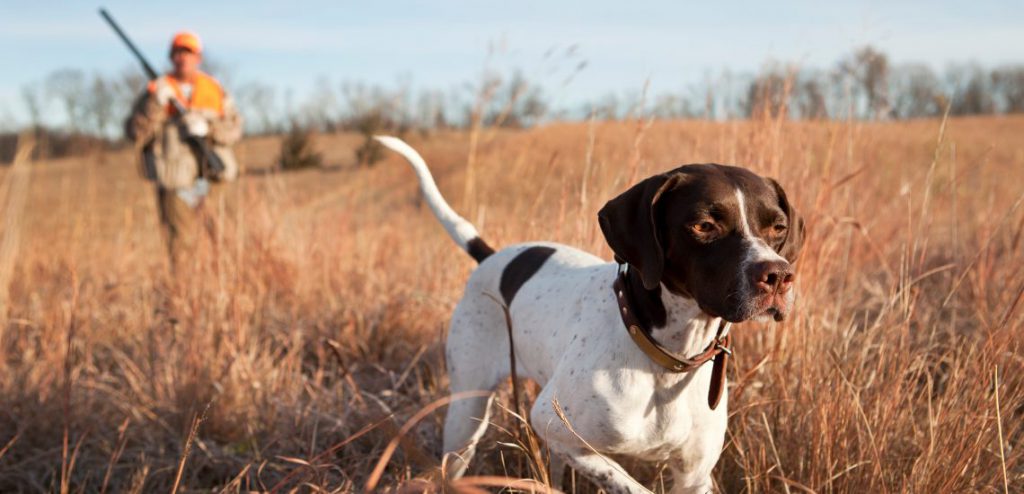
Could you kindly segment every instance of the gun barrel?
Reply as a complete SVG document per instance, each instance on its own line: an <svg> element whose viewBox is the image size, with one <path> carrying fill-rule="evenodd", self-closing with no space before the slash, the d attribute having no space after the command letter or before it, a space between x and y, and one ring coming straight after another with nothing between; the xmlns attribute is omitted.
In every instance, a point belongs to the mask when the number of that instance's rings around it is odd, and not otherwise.
<svg viewBox="0 0 1024 494"><path fill-rule="evenodd" d="M112 17L103 7L98 10L100 14L135 56L140 63L150 79L156 79L159 75L148 62L144 56L137 48Z"/></svg>

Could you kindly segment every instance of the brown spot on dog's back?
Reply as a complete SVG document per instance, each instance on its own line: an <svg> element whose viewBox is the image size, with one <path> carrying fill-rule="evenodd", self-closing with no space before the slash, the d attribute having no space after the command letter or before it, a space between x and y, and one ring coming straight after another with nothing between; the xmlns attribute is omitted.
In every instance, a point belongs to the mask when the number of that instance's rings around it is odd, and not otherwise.
<svg viewBox="0 0 1024 494"><path fill-rule="evenodd" d="M466 251L472 257L479 263L484 261L484 260L495 252L493 248L487 244L484 240L479 237L475 237L467 242Z"/></svg>
<svg viewBox="0 0 1024 494"><path fill-rule="evenodd" d="M519 290L543 265L556 251L555 248L544 246L534 246L524 250L511 260L502 273L499 287L506 306L510 306L514 297Z"/></svg>

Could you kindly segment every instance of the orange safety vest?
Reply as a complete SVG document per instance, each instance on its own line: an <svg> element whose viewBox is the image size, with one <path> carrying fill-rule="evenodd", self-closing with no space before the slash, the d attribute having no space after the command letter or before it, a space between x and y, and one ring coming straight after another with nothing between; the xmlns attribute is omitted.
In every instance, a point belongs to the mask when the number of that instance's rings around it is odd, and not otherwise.
<svg viewBox="0 0 1024 494"><path fill-rule="evenodd" d="M224 91L219 83L212 77L199 71L194 80L190 99L186 99L180 86L182 82L170 75L161 76L165 81L171 85L177 97L187 109L206 110L214 112L220 116L224 116ZM148 91L152 94L156 93L157 81L151 81L148 85ZM167 104L167 116L173 116L175 112L172 104Z"/></svg>

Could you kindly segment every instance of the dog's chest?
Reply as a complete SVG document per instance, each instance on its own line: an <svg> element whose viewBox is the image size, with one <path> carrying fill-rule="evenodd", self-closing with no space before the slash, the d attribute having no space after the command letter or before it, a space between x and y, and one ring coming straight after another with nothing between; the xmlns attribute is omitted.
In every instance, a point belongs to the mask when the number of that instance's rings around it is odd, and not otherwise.
<svg viewBox="0 0 1024 494"><path fill-rule="evenodd" d="M649 374L638 376L618 376L620 383L605 382L600 378L595 380L594 390L600 397L608 413L596 413L593 431L607 431L601 439L608 453L622 454L653 461L658 461L685 456L690 452L712 452L716 454L720 448L726 423L725 407L712 411L706 404L706 395L701 397L699 381L711 378L699 371L676 381L674 385L665 386Z"/></svg>
<svg viewBox="0 0 1024 494"><path fill-rule="evenodd" d="M653 370L645 355L635 349L630 339L611 332L590 345L591 338L581 345L588 347L577 351L580 341L569 347L566 357L549 383L552 398L557 399L564 410L566 418L583 437L599 451L657 461L684 456L690 451L717 455L720 451L726 420L724 401L715 411L707 406L707 384L710 380L710 365L691 373L667 375Z"/></svg>

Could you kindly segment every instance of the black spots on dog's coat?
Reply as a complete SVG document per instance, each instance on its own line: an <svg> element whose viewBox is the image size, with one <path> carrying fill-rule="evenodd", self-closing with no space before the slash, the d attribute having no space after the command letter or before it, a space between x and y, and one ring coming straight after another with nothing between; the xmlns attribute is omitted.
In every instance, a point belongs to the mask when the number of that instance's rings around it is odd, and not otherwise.
<svg viewBox="0 0 1024 494"><path fill-rule="evenodd" d="M483 262L487 258L495 252L493 248L487 244L484 240L479 237L475 237L467 242L466 250L469 255L479 263Z"/></svg>
<svg viewBox="0 0 1024 494"><path fill-rule="evenodd" d="M535 246L526 249L521 252L509 262L502 273L499 287L506 306L510 306L513 299L518 291L543 265L556 251L553 247Z"/></svg>

